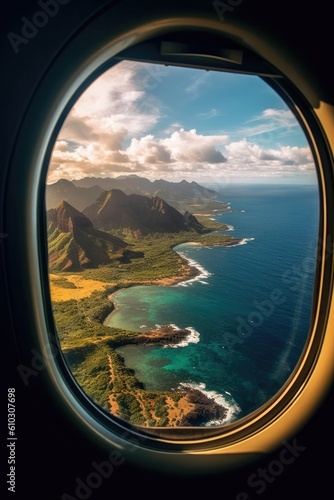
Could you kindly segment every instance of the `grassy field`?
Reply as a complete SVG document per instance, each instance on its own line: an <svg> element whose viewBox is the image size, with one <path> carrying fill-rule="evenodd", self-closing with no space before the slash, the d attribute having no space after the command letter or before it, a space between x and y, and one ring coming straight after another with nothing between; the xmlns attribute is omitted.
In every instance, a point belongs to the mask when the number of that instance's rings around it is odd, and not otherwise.
<svg viewBox="0 0 334 500"><path fill-rule="evenodd" d="M115 349L130 342L139 333L107 327L103 324L105 319L113 311L113 304L109 297L115 290L137 284L159 283L169 285L175 280L182 280L195 270L172 249L177 245L188 241L204 245L227 245L239 242L231 237L211 232L223 228L207 219L207 232L200 234L190 231L171 234L154 234L137 239L128 232L116 234L121 238L125 237L131 248L141 256L125 261L120 260L111 264L70 274L64 272L50 275L50 289L54 318L62 349L72 373L82 388L91 399L107 411L135 425L146 426L166 426L181 425L186 414L191 414L195 405L189 402L189 395L173 393L147 392L134 373L124 365L124 361L117 353Z"/></svg>
<svg viewBox="0 0 334 500"><path fill-rule="evenodd" d="M86 279L82 273L72 274L68 274L62 273L61 275L53 274L49 274L50 282L50 287L51 297L53 302L61 302L71 300L79 300L90 296L94 291L104 291L108 287L116 286L117 282L107 282L91 279Z"/></svg>
<svg viewBox="0 0 334 500"><path fill-rule="evenodd" d="M225 227L205 218L207 226L207 232L199 234L194 231L188 231L164 234L157 233L136 239L130 232L118 232L117 236L126 239L132 250L143 256L123 261L119 261L96 268L83 270L79 272L70 274L65 272L49 274L50 282L51 297L53 302L59 302L73 299L78 300L89 296L95 291L103 291L107 288L117 287L121 288L137 283L149 283L161 280L182 277L186 275L187 263L172 249L181 243L192 242L207 246L218 245L224 245L236 242L232 237L211 232L217 229L221 229Z"/></svg>

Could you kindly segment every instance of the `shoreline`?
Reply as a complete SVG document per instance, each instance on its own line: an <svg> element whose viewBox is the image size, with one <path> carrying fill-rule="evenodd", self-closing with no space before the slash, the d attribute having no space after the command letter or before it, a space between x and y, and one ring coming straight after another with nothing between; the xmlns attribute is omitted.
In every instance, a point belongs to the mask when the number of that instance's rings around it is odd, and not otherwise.
<svg viewBox="0 0 334 500"><path fill-rule="evenodd" d="M156 280L145 280L138 282L124 282L121 284L115 286L115 290L110 294L109 293L108 298L113 305L113 309L102 322L103 325L108 326L107 321L111 318L113 314L120 310L114 300L114 299L119 292L136 286L161 286L165 287L178 286L185 286L189 282L195 281L196 279L207 278L212 274L207 271L197 262L184 256L183 252L178 252L175 248L181 244L178 244L173 249L181 257L181 269L184 273L181 275L164 278L160 278ZM238 238L210 246L217 246L233 247L245 244L252 239L245 238L243 239ZM189 241L189 242L182 243L182 245L200 246L209 246L198 242Z"/></svg>
<svg viewBox="0 0 334 500"><path fill-rule="evenodd" d="M155 413L156 409L160 411L160 407L155 405L155 399L146 391L145 386L139 387L142 383L134 373L128 373L124 379L125 389L124 393L131 395L142 410L142 414L146 419L144 427L156 426L160 425L170 427L217 426L227 424L234 415L234 407L220 394L207 391L199 384L183 384L172 390L178 399L177 405L169 392L163 393L165 409L165 419L163 424L159 413ZM175 348L181 348L191 343L198 343L201 335L191 327L181 328L174 324L153 327L146 331L132 331L124 335L119 344L114 346L116 354L117 347L131 345L144 346L155 346ZM151 280L121 282L114 285L108 292L108 298L113 308L102 322L106 327L112 315L120 309L115 300L116 295L121 291L134 286L160 286L164 287L182 285L197 279L208 278L211 274L196 261L185 256L182 252L175 249L180 245L176 245L173 249L178 254L180 273L176 276ZM124 418L123 411L125 411L118 397L118 391L111 389L108 400L111 414ZM238 239L225 241L223 246L236 246L242 242ZM110 373L114 378L115 370L111 357L109 361ZM151 417L147 420L145 408L148 404L151 409ZM129 376L135 380L135 391L128 383ZM185 245L206 246L198 242L186 242ZM128 369L124 360L120 359L126 374Z"/></svg>
<svg viewBox="0 0 334 500"><path fill-rule="evenodd" d="M120 284L115 286L115 290L110 294L109 293L108 298L112 303L114 308L111 313L109 313L102 323L103 325L108 326L107 321L111 318L113 314L120 310L114 300L114 299L119 292L136 286L164 286L162 287L175 286L193 280L201 275L201 269L195 266L190 264L188 259L176 252L185 263L182 263L181 268L184 272L183 275L180 275L167 278L160 278L156 280L144 280L140 282L132 282ZM189 244L198 245L202 244L195 242L190 242Z"/></svg>
<svg viewBox="0 0 334 500"><path fill-rule="evenodd" d="M115 289L112 293L108 295L108 299L113 303L114 308L111 313L109 313L102 323L103 325L108 326L106 323L109 318L116 312L120 309L115 302L114 299L118 293L129 288L132 288L136 286L163 286L161 287L175 286L181 283L193 280L195 278L200 275L200 271L195 268L190 267L196 271L186 273L182 276L167 278L163 278L156 280L149 280L147 281L123 283L123 285L116 285Z"/></svg>
<svg viewBox="0 0 334 500"><path fill-rule="evenodd" d="M142 345L156 345L172 347L182 346L185 345L191 341L193 336L193 329L187 328L179 328L175 325L163 325L145 332L144 332L133 338L131 344Z"/></svg>
<svg viewBox="0 0 334 500"><path fill-rule="evenodd" d="M187 258L182 252L178 252L175 248L181 245L202 246L209 246L196 241L190 241L176 245L173 249L180 257L182 260L181 268L184 272L184 274L176 276L172 276L169 278L160 278L156 280L146 280L126 283L115 285L115 291L108 295L108 298L113 305L113 310L106 317L103 321L102 324L109 327L107 323L115 313L119 311L120 309L114 300L117 294L123 290L137 286L161 286L165 287L172 286L186 286L186 284L201 278L208 278L211 274L210 272L205 270L201 265L192 259ZM233 238L235 239L220 243L211 246L219 246L232 247L246 244L252 238Z"/></svg>

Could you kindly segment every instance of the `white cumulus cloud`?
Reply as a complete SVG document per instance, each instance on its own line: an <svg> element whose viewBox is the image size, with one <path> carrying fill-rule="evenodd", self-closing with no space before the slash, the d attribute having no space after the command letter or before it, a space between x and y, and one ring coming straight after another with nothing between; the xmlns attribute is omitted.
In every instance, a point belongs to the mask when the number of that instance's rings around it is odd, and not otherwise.
<svg viewBox="0 0 334 500"><path fill-rule="evenodd" d="M230 178L231 180L249 177L274 177L289 175L315 174L314 161L309 147L279 145L279 134L291 134L299 124L290 109L265 108L261 113L242 124L233 135L233 139L225 133L214 133L201 126L201 131L195 128L184 129L180 117L173 109L168 123L168 108L162 95L153 91L163 80L165 74L161 67L124 61L97 79L82 95L67 116L54 147L48 174L48 182L52 183L61 178L73 179L88 176L109 176L133 173L151 178L162 176L170 180L192 180ZM198 73L184 90L189 99L197 97L208 82L208 73ZM207 112L198 114L203 121L218 116L219 110L209 106ZM270 140L258 140L262 133L262 138L271 134Z"/></svg>

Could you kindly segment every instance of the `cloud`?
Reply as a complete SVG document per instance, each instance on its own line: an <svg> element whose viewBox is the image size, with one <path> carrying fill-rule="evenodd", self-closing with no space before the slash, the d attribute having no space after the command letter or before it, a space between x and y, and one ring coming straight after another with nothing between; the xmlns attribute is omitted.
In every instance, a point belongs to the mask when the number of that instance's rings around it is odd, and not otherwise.
<svg viewBox="0 0 334 500"><path fill-rule="evenodd" d="M151 164L158 163L168 163L172 162L171 153L161 141L156 141L153 135L148 135L143 137L138 140L134 138L131 142L130 146L123 152L128 156L129 160L134 162L137 161L144 165L147 163Z"/></svg>
<svg viewBox="0 0 334 500"><path fill-rule="evenodd" d="M161 115L160 106L156 99L147 93L143 82L144 75L141 79L137 76L143 72L144 64L139 71L137 64L125 61L105 73L101 76L82 94L65 121L57 140L77 141L83 144L92 142L109 143L111 148L120 148L124 138L147 132L159 121Z"/></svg>
<svg viewBox="0 0 334 500"><path fill-rule="evenodd" d="M252 143L245 139L239 141L233 142L226 146L228 165L231 173L237 173L247 175L257 175L267 177L275 177L283 175L289 176L304 173L308 171L311 173L315 173L314 161L309 147L298 147L282 146L276 149L270 148L261 148L258 144Z"/></svg>
<svg viewBox="0 0 334 500"><path fill-rule="evenodd" d="M171 113L169 122L164 98L158 99L159 92L153 92L164 79L165 70L146 64L123 61L101 76L85 91L72 109L65 121L54 147L48 174L48 182L52 183L61 178L73 179L88 176L110 176L134 173L151 178L162 176L170 180L199 180L203 178L218 179L225 178L270 177L311 174L315 172L313 159L309 147L282 146L277 143L278 131L284 135L299 124L290 110L269 108L250 120L234 134L234 140L224 133L205 133L194 128L185 129L177 112ZM209 84L208 73L199 72L185 90L188 96L197 97L203 85ZM208 120L220 114L216 108L211 108L199 117L203 120ZM276 139L266 143L257 136L270 133Z"/></svg>
<svg viewBox="0 0 334 500"><path fill-rule="evenodd" d="M263 148L256 144L245 139L239 141L229 142L227 135L201 135L194 129L188 131L181 129L162 139L156 138L151 133L138 139L133 138L129 146L123 150L112 151L105 149L103 145L92 144L76 146L72 151L67 150L66 141L59 141L53 155L53 165L56 170L54 175L50 174L48 182L54 182L62 177L69 178L78 178L86 176L109 176L132 173L142 174L150 179L162 175L171 180L180 180L184 178L191 180L200 178L217 180L224 179L266 177L271 178L315 173L314 162L309 147L283 146L275 149L271 148Z"/></svg>
<svg viewBox="0 0 334 500"><path fill-rule="evenodd" d="M123 152L129 157L131 161L137 161L145 166L145 163L165 163L174 164L174 170L177 170L178 166L190 168L194 165L209 164L219 164L225 162L226 159L218 147L228 140L226 135L206 135L198 134L195 129L187 131L182 128L177 131L172 132L170 136L163 139L157 139L152 135L145 136L139 140L133 139L129 147Z"/></svg>
<svg viewBox="0 0 334 500"><path fill-rule="evenodd" d="M168 138L163 139L161 142L168 148L171 153L172 158L176 161L205 163L221 163L227 160L217 148L218 146L223 144L227 139L227 135L206 135L198 134L196 130L194 129L187 131L182 128L180 130L176 131Z"/></svg>
<svg viewBox="0 0 334 500"><path fill-rule="evenodd" d="M109 170L129 172L133 168L137 169L141 168L137 160L130 160L124 150L134 137L141 137L155 126L161 117L162 107L157 99L148 92L157 78L161 78L160 72L153 72L149 65L124 61L99 77L81 96L71 110L65 121L55 144L48 174L48 179L55 180L62 177L70 178L73 174L83 176L88 175L99 166L109 165ZM159 152L162 156L162 146Z"/></svg>
<svg viewBox="0 0 334 500"><path fill-rule="evenodd" d="M94 123L94 119L85 117L80 118L71 114L64 123L58 142L63 142L80 144L81 146L100 145L111 150L121 149L124 141L128 135L128 131L124 128L115 129L110 126L108 127L102 119L98 123Z"/></svg>
<svg viewBox="0 0 334 500"><path fill-rule="evenodd" d="M52 166L58 169L57 175L52 175L52 168L50 169L49 182L58 177L60 173L66 172L66 178L74 172L78 175L81 171L81 176L90 175L100 166L109 165L109 176L117 172L131 172L146 171L149 177L154 172L166 172L170 174L183 176L184 173L207 171L227 161L220 149L229 137L225 135L208 135L198 134L195 129L187 131L182 128L162 139L156 138L151 134L138 138L133 138L126 149L109 149L103 140L99 143L95 141L78 143L70 150L68 141L62 140L58 141L54 150L52 158ZM121 141L122 134L113 137L113 147L118 146ZM73 134L70 138L79 138ZM116 141L117 136L120 141Z"/></svg>
<svg viewBox="0 0 334 500"><path fill-rule="evenodd" d="M69 148L69 144L67 141L63 140L59 140L58 142L57 140L54 150L54 155L56 155L63 152L67 152Z"/></svg>
<svg viewBox="0 0 334 500"><path fill-rule="evenodd" d="M200 119L207 120L208 120L214 117L219 116L219 113L217 109L213 108L211 110L205 113L201 113L197 115Z"/></svg>
<svg viewBox="0 0 334 500"><path fill-rule="evenodd" d="M263 136L262 139L272 139L274 136L273 132L275 132L275 136L277 139L277 131L279 130L285 134L289 132L293 128L298 127L298 123L293 113L288 109L277 109L267 108L259 115L248 121L250 125L240 128L238 132L238 136L246 137Z"/></svg>
<svg viewBox="0 0 334 500"><path fill-rule="evenodd" d="M282 146L281 149L281 153L286 162L290 162L290 164L294 165L299 171L303 171L307 170L314 171L315 169L313 157L311 151L309 147L302 147L302 148L294 146L293 147L289 146Z"/></svg>
<svg viewBox="0 0 334 500"><path fill-rule="evenodd" d="M296 124L296 120L292 112L288 109L278 109L268 108L263 111L259 117L254 119L254 120L259 119L271 119L275 121L281 125L282 126L286 127L295 126Z"/></svg>
<svg viewBox="0 0 334 500"><path fill-rule="evenodd" d="M204 72L205 73L200 73L193 78L192 83L185 88L185 91L193 97L198 97L201 87L208 84L208 81L209 77L208 73Z"/></svg>

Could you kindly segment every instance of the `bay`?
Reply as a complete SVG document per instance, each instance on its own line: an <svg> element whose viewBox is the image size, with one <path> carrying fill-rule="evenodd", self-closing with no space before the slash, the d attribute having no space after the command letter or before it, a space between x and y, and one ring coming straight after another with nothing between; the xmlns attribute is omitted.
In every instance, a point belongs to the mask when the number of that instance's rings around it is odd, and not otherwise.
<svg viewBox="0 0 334 500"><path fill-rule="evenodd" d="M114 299L118 309L109 319L108 325L135 331L146 331L159 325L172 324L182 328L190 328L192 333L188 340L177 347L165 346L124 346L118 349L128 367L132 368L148 390L169 390L184 384L199 388L230 409L224 422L208 422L207 425L226 424L251 413L262 405L280 389L294 370L306 341L310 325L319 220L319 194L316 186L230 185L222 188L220 200L231 204L229 213L215 216L216 220L230 225L229 233L244 240L243 244L231 247L206 247L188 244L180 245L174 249L202 272L197 278L172 287L152 286L137 286L118 292Z"/></svg>

